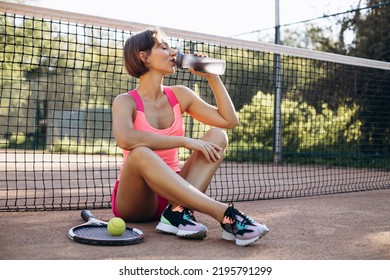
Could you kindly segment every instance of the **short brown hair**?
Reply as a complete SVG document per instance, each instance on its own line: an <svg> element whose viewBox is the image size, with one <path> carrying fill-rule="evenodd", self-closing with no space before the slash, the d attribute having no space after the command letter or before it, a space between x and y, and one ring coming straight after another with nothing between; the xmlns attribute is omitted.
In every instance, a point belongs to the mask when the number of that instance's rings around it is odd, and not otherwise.
<svg viewBox="0 0 390 280"><path fill-rule="evenodd" d="M153 29L148 29L142 32L136 34L127 39L125 43L124 50L124 64L127 71L131 76L138 78L142 75L149 71L149 69L141 59L140 60L139 52L142 51L146 52L149 55L152 49L156 43L161 43L165 35L158 27Z"/></svg>

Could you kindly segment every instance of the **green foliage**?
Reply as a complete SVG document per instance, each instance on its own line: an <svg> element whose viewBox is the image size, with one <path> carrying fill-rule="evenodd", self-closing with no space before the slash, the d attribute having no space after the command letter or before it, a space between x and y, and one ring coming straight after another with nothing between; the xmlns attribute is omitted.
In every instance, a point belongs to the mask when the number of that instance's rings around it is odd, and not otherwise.
<svg viewBox="0 0 390 280"><path fill-rule="evenodd" d="M265 94L261 92L258 92L249 104L244 105L242 109L237 113L241 124L233 130L229 138L230 138L231 143L237 142L246 143L255 143L254 145L259 148L263 148L272 146L273 116L273 104L274 102L272 94Z"/></svg>
<svg viewBox="0 0 390 280"><path fill-rule="evenodd" d="M24 133L22 133L18 132L20 133L11 134L9 138L9 144L12 145L21 145L25 143L26 143L26 137Z"/></svg>
<svg viewBox="0 0 390 280"><path fill-rule="evenodd" d="M100 139L89 140L82 142L65 137L60 140L58 140L50 147L48 147L51 152L65 153L84 154L101 154L114 155L122 153L121 149L114 144L108 141Z"/></svg>
<svg viewBox="0 0 390 280"><path fill-rule="evenodd" d="M353 118L359 108L355 105L350 108L344 105L340 105L335 112L331 110L324 103L321 112L317 113L314 107L307 104L294 101L284 100L282 111L283 127L283 146L288 150L298 152L313 150L319 150L324 151L336 148L341 151L349 150L348 146L356 144L361 135L360 130L361 124L358 120L354 122Z"/></svg>
<svg viewBox="0 0 390 280"><path fill-rule="evenodd" d="M44 146L42 142L39 138L35 137L35 135L26 135L26 134L22 132L17 132L19 133L12 133L6 137L4 138L0 138L0 148L3 149L43 149Z"/></svg>
<svg viewBox="0 0 390 280"><path fill-rule="evenodd" d="M330 109L324 103L321 111L317 111L314 107L306 103L285 99L282 104L283 151L288 152L299 153L311 151L344 152L353 152L361 136L360 128L362 124L359 120L355 120L355 116L359 108L355 105L351 106L341 105L334 111ZM270 153L273 149L274 105L274 96L270 94L266 94L262 92L258 92L251 102L243 107L238 113L240 120L240 125L229 132L230 141L230 147L229 156L232 160L239 153L237 150L249 151L253 152L252 156L252 160L257 161L270 160Z"/></svg>

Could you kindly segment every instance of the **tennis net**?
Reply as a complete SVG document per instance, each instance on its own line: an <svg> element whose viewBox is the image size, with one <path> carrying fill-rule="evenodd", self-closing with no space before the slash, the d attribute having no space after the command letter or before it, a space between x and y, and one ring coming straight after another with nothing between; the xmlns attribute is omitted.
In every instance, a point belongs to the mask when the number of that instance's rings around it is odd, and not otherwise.
<svg viewBox="0 0 390 280"><path fill-rule="evenodd" d="M228 131L230 142L225 161L214 177L208 192L211 197L223 201L239 201L296 197L390 188L390 63L221 37L168 28L163 28L174 48L178 43L188 51L202 51L210 56L227 60L227 69L222 78L238 112L241 125ZM0 211L52 210L59 209L110 208L110 195L122 162L121 150L116 146L111 129L111 105L115 96L136 87L138 81L126 75L122 63L122 48L126 38L150 26L136 23L9 3L1 3L0 12ZM165 79L165 85L182 84L191 88L212 105L215 101L205 80L180 70ZM207 127L185 116L186 134L192 137L201 137ZM189 151L180 148L180 158L184 161L189 155Z"/></svg>

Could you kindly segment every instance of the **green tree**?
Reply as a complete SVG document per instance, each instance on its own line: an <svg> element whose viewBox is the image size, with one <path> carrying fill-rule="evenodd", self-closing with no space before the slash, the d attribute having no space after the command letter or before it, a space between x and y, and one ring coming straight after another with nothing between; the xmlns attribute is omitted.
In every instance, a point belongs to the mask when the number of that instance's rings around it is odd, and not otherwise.
<svg viewBox="0 0 390 280"><path fill-rule="evenodd" d="M348 51L348 55L390 62L390 34L389 30L390 22L390 3L381 3L384 1L376 0L367 0L365 5L372 8L367 13L363 13L359 10L357 10L352 18L344 18L342 22L342 27L339 38L341 42L344 42L345 33L349 30L352 30L354 34L354 39Z"/></svg>
<svg viewBox="0 0 390 280"><path fill-rule="evenodd" d="M351 92L351 95L356 96L360 102L361 106L361 110L360 115L363 123L362 130L361 148L363 152L374 153L390 153L390 71L374 69L368 70L369 74L363 73L363 69L358 69L356 75L356 82L360 88L359 93ZM372 7L367 13L363 14L358 10L352 19L345 18L343 23L344 27L340 34L341 41L343 41L345 31L349 29L354 31L355 37L348 51L349 55L390 62L390 34L389 30L390 22L390 4L377 0L367 0L366 6Z"/></svg>
<svg viewBox="0 0 390 280"><path fill-rule="evenodd" d="M347 65L316 61L309 63L316 69L322 69L326 73L314 81L307 80L301 90L303 100L314 106L317 110L321 110L321 105L324 101L331 108L335 110L341 104L346 104L350 106L358 105L360 109L356 111L355 119L360 119L362 123L361 129L360 148L361 152L379 154L390 152L390 71L361 67L355 67ZM326 27L309 26L303 36L299 36L292 32L287 33L285 43L292 44L297 39L295 46L309 48L333 53L366 58L383 61L390 61L390 33L388 28L390 24L390 4L375 0L368 0L365 4L370 10L357 8L352 17L348 14L339 21L340 31L339 36L330 36ZM346 43L346 35L353 36L352 44Z"/></svg>

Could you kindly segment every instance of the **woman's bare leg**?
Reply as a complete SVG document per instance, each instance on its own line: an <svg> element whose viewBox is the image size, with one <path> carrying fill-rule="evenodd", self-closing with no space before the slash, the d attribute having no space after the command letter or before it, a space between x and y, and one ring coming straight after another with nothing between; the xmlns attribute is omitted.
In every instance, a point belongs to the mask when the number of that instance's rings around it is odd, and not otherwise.
<svg viewBox="0 0 390 280"><path fill-rule="evenodd" d="M228 142L228 138L226 134L222 129L216 128L211 128L202 138L202 140L211 141L223 149L219 153L220 159L217 161L211 163L207 161L203 155L199 151L194 151L184 165L180 173L181 176L188 182L202 192L205 193L215 173L222 163L227 146Z"/></svg>
<svg viewBox="0 0 390 280"><path fill-rule="evenodd" d="M145 147L137 147L130 153L122 170L117 196L117 203L118 211L124 219L131 221L144 221L152 219L157 208L157 202L156 193L164 197L168 200L189 208L209 215L221 223L227 206L226 204L215 201L200 191L166 165L164 161L150 149Z"/></svg>
<svg viewBox="0 0 390 280"><path fill-rule="evenodd" d="M117 197L117 207L122 217L129 221L144 221L152 219L157 208L157 198L156 193L177 204L209 215L222 224L223 231L222 238L228 240L234 240L237 245L246 246L256 241L268 232L268 228L264 225L255 222L234 208L229 207L225 204L212 199L203 193L207 188L215 171L220 165L227 144L226 135L222 130L212 128L202 139L216 142L223 149L220 153L221 159L212 163L206 161L200 153L194 152L185 165L180 176L166 165L164 161L151 150L145 147L138 147L130 153L122 171ZM201 234L202 238L206 236Z"/></svg>

